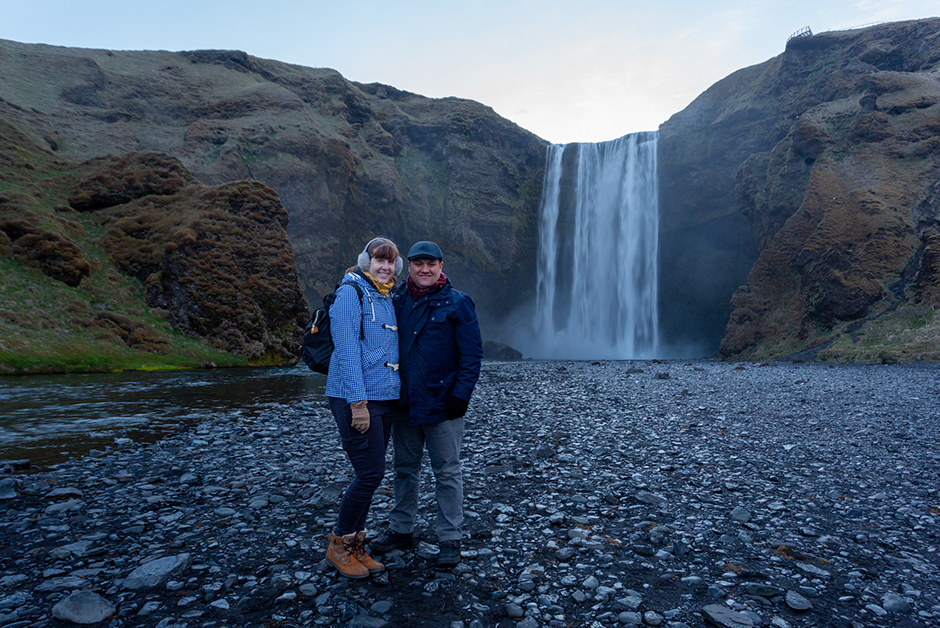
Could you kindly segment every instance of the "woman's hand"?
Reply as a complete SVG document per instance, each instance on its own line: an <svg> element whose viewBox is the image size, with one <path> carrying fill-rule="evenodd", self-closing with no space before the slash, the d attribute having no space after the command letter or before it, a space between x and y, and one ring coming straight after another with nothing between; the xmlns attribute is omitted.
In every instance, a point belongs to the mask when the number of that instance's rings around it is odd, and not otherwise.
<svg viewBox="0 0 940 628"><path fill-rule="evenodd" d="M364 435L368 431L370 424L370 415L367 406L367 400L363 400L350 404L352 416L351 427Z"/></svg>

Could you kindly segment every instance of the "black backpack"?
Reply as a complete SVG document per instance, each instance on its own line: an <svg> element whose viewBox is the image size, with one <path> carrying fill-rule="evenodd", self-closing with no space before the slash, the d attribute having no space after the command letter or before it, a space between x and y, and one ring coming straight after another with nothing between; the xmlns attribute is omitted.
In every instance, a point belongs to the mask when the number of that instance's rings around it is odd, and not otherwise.
<svg viewBox="0 0 940 628"><path fill-rule="evenodd" d="M310 321L304 330L301 352L302 360L312 371L323 374L327 374L334 347L330 329L329 309L335 300L340 287L347 284L341 284L332 292L323 297L323 306L314 311ZM351 283L352 287L356 289L361 308L363 304L363 291L356 283ZM363 321L360 320L360 340L365 338Z"/></svg>

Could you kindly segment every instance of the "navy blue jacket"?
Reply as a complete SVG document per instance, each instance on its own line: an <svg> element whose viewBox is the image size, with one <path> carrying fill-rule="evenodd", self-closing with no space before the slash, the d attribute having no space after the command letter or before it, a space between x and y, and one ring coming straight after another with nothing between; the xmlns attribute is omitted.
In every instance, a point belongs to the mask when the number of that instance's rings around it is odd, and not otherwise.
<svg viewBox="0 0 940 628"><path fill-rule="evenodd" d="M453 288L449 280L441 289L424 294L417 302L408 294L405 281L400 285L393 298L399 333L399 356L401 383L401 404L408 406L411 425L435 424L446 420L445 404L452 395L469 402L480 373L482 357L482 340L474 303L468 295Z"/></svg>

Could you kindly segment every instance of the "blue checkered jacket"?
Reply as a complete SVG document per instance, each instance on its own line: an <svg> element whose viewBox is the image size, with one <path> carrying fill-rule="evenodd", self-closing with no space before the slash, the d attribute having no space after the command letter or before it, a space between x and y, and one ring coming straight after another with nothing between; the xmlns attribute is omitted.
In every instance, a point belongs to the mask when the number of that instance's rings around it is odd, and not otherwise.
<svg viewBox="0 0 940 628"><path fill-rule="evenodd" d="M399 341L396 326L396 318L391 296L383 297L368 279L358 272L345 274L329 313L334 350L331 358L327 377L326 396L345 399L349 403L364 400L383 401L399 399L400 390L399 374L396 369L399 361ZM354 288L344 285L355 282L363 291L362 306ZM360 339L360 320L365 335L365 339Z"/></svg>

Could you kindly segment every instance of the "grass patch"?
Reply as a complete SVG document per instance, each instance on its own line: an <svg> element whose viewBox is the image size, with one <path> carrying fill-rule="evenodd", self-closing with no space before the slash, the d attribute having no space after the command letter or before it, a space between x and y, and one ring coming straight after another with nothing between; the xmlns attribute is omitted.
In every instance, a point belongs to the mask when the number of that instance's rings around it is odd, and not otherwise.
<svg viewBox="0 0 940 628"><path fill-rule="evenodd" d="M886 362L919 360L940 361L940 317L933 308L920 304L906 304L868 321L853 334L842 334L832 345L819 353L819 359L846 362Z"/></svg>

